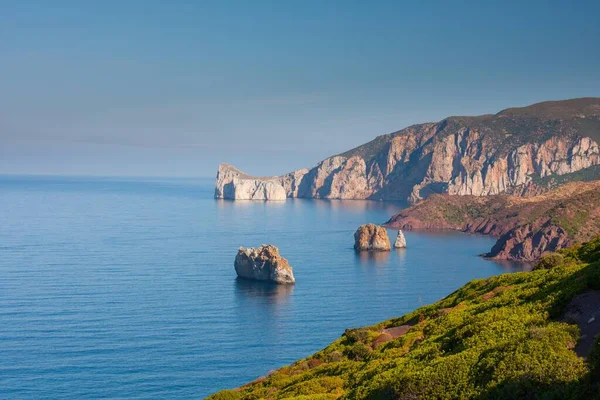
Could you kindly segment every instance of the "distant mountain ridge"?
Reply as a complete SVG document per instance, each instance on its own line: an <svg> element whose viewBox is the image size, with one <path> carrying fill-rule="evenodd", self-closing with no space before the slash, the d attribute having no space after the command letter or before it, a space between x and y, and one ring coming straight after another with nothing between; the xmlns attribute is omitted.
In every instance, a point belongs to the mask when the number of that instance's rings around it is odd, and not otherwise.
<svg viewBox="0 0 600 400"><path fill-rule="evenodd" d="M404 200L415 202L436 193L483 196L509 192L528 193L527 187L546 177L568 175L600 164L600 98L581 98L568 100L543 102L526 107L505 109L496 114L469 117L457 116L449 117L439 122L414 125L390 134L379 136L365 144L322 161L315 168L298 170L285 175L266 178L249 176L229 165L219 165L215 193L215 198L270 200L269 193L276 193L279 201L282 191L272 189L272 185L281 186L288 197L343 199Z"/></svg>

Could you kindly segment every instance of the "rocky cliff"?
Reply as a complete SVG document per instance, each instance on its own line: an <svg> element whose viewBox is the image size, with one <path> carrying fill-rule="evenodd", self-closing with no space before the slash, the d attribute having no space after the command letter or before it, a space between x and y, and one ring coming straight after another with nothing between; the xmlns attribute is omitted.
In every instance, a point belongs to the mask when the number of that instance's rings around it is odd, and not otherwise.
<svg viewBox="0 0 600 400"><path fill-rule="evenodd" d="M536 179L567 175L600 164L600 98L584 98L561 101L540 103L528 107L507 109L496 114L473 117L449 117L439 122L415 125L393 133L377 137L372 141L347 152L326 159L313 168L299 170L279 177L253 178L238 171L221 174L223 164L219 169L215 198L254 198L253 188L261 187L256 198L263 199L265 191L262 185L268 185L281 196L280 186L288 197L343 199L407 200L415 202L434 193L483 196L501 193L526 186ZM240 182L253 181L249 188L236 190ZM239 173L237 178L229 177Z"/></svg>
<svg viewBox="0 0 600 400"><path fill-rule="evenodd" d="M402 229L424 230L449 229L473 233L488 234L499 238L486 257L524 261L535 261L545 252L558 250L575 243L580 243L600 234L600 180L592 182L573 182L567 183L542 195L525 198L502 194L487 197L469 196L434 195L423 201L398 213L387 222L387 226Z"/></svg>
<svg viewBox="0 0 600 400"><path fill-rule="evenodd" d="M285 190L277 177L251 177L231 165L225 164L221 164L219 167L216 180L215 198L220 198L236 200L273 200L277 201L286 200L287 196Z"/></svg>

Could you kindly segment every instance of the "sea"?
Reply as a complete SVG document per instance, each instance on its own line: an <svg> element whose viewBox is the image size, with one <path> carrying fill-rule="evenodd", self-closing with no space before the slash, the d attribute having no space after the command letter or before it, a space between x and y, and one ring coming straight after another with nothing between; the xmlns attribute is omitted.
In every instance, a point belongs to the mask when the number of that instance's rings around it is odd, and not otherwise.
<svg viewBox="0 0 600 400"><path fill-rule="evenodd" d="M529 265L485 260L477 255L491 249L494 238L453 232L439 233L406 232L407 248L383 253L356 253L353 249L353 235L360 223L383 223L407 205L393 202L292 199L282 202L214 200L214 179L116 178L48 176L1 176L0 181L0 399L19 399L198 399L222 389L235 388L327 346L348 328L365 326L396 317L443 298L472 279L529 269ZM237 279L233 265L238 248L274 244L294 269L296 285L287 286ZM389 230L392 243L397 232Z"/></svg>

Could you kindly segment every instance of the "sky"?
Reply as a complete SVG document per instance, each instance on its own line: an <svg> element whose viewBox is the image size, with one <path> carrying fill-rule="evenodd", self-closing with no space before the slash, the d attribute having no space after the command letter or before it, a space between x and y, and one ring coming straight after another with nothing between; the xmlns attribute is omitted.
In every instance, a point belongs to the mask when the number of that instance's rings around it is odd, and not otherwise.
<svg viewBox="0 0 600 400"><path fill-rule="evenodd" d="M60 1L0 0L0 174L66 174L70 175L214 177L219 162L228 162L253 175L273 175L315 165L318 161L412 124L440 120L449 115L481 115L541 101L600 95L600 1L336 1L332 0L246 1L136 1Z"/></svg>

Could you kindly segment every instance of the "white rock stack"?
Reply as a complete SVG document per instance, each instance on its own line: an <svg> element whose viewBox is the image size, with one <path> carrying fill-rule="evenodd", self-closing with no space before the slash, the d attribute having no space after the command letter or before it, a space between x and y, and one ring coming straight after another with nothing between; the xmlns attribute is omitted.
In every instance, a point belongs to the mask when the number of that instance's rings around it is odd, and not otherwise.
<svg viewBox="0 0 600 400"><path fill-rule="evenodd" d="M406 248L406 240L402 230L398 230L397 238L396 239L394 244L394 248Z"/></svg>

